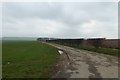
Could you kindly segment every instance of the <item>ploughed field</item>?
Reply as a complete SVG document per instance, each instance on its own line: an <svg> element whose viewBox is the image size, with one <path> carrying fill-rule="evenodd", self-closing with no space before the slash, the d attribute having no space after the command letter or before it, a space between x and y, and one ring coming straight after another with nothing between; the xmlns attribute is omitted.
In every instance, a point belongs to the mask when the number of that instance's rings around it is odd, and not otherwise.
<svg viewBox="0 0 120 80"><path fill-rule="evenodd" d="M57 48L55 48L49 45L47 45L43 43L35 41L3 41L2 44L2 77L5 78L50 78L55 72L54 68L58 61L59 57L59 55L57 51Z"/></svg>

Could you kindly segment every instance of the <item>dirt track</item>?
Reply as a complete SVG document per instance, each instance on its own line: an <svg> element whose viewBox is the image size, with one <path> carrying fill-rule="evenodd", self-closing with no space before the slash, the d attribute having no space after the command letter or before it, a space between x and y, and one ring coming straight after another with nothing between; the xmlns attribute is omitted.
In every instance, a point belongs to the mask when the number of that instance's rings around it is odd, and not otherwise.
<svg viewBox="0 0 120 80"><path fill-rule="evenodd" d="M68 56L70 61L63 66L63 67L64 68L59 71L58 72L56 76L56 78L118 78L118 58L116 57L103 54L101 54L97 53L84 50L81 50L69 47L56 44L53 44L49 43L49 45L51 45L57 48L62 50L66 53L67 53Z"/></svg>

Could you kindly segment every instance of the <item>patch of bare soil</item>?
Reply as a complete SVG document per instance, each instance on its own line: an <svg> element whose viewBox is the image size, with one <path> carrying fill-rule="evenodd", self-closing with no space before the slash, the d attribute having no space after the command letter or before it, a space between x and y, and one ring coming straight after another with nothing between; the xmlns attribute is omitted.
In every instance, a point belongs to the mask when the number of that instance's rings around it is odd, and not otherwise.
<svg viewBox="0 0 120 80"><path fill-rule="evenodd" d="M52 76L52 78L56 78L57 76L57 78L61 76L59 76L61 72L61 70L62 72L64 68L67 67L70 62L69 58L66 52L62 50L63 52L63 54L58 54L60 55L59 60L57 64L54 68L55 75Z"/></svg>

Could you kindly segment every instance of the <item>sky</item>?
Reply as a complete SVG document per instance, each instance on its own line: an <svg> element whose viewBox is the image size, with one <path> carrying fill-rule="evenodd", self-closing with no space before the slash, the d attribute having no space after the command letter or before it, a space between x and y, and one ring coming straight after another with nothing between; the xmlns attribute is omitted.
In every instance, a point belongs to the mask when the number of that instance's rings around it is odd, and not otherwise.
<svg viewBox="0 0 120 80"><path fill-rule="evenodd" d="M2 36L5 37L47 37L66 38L93 38L97 37L108 38L114 38L114 39L118 38L118 4L114 2L18 2L20 3L14 2L4 2L2 6Z"/></svg>

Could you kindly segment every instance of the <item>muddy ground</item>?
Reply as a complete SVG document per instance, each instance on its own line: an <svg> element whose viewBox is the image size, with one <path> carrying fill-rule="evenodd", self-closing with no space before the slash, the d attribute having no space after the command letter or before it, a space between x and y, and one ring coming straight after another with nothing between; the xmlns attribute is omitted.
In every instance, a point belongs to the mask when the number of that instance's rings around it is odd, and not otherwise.
<svg viewBox="0 0 120 80"><path fill-rule="evenodd" d="M113 80L115 80L115 78L118 78L118 58L114 56L107 55L94 52L87 51L85 50L81 50L65 46L51 43L46 43L53 46L63 51L64 53L64 54L60 55L64 57L62 58L61 59L62 62L58 65L61 65L59 70L58 70L57 74L52 77L56 78L113 78Z"/></svg>

